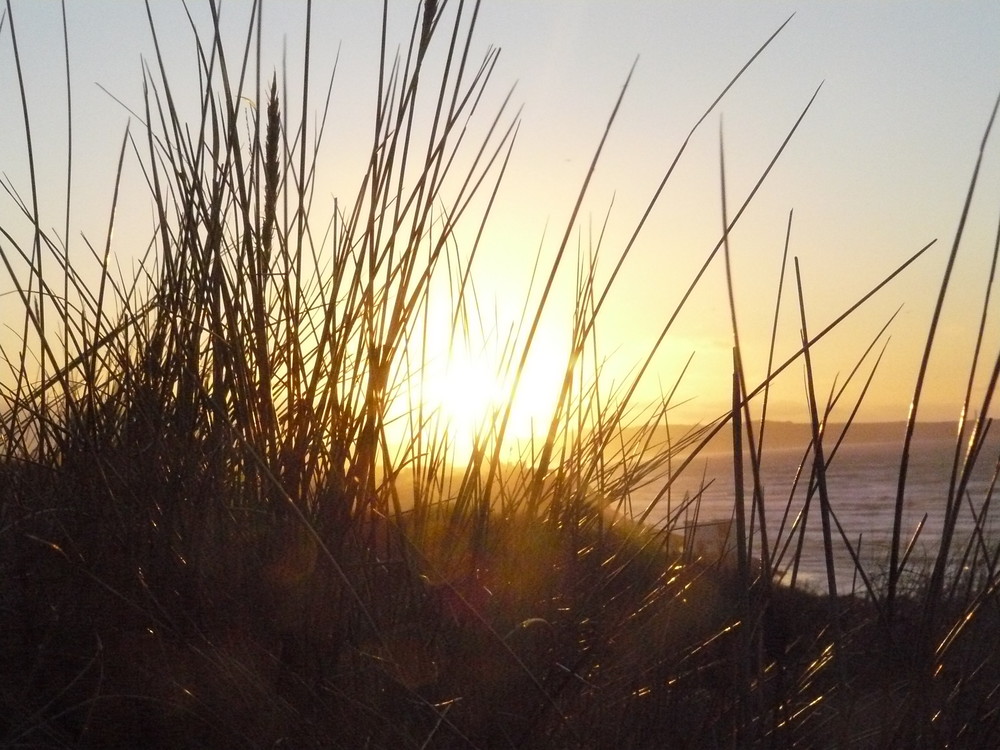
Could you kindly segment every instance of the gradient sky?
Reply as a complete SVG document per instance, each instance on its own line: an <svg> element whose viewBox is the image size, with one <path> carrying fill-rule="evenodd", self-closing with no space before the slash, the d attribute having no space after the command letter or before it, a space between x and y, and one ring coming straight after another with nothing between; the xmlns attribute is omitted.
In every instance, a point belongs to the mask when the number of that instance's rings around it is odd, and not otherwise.
<svg viewBox="0 0 1000 750"><path fill-rule="evenodd" d="M636 71L583 209L582 226L600 222L614 198L602 268L605 275L688 131L732 76L774 30L794 13L790 23L697 132L620 278L599 331L611 378L619 379L648 350L685 286L720 237L719 134L724 133L730 212L742 201L818 85L824 84L810 113L731 237L739 321L751 382L762 376L788 212L794 209L790 254L800 257L811 331L816 331L923 245L937 237L938 244L815 352L821 394L846 373L890 314L903 304L862 418L905 419L929 317L988 117L1000 88L1000 16L993 3L853 2L537 2L500 0L484 3L477 34L480 54L491 44L501 49L484 118L514 84L513 103L523 107L518 141L477 273L483 299L495 299L501 318L517 313L538 247L551 260L611 108L635 59ZM141 100L141 60L153 57L151 37L141 2L68 2L74 118L74 225L93 239L103 237L117 153L129 114L95 84L136 108ZM320 177L320 195L354 195L369 139L378 51L381 3L357 1L315 4L313 62L316 102L337 56L326 173ZM921 414L926 420L957 417L1000 209L1000 132L989 143ZM59 3L24 0L12 2L48 224L61 226L66 157L65 79ZM731 340L720 256L664 345L644 397L670 387L691 351L696 358L679 394L692 401L677 418L715 416L728 402ZM0 170L20 191L28 192L25 151L8 22L0 33ZM281 68L284 45L290 80L301 67L304 2L265 3L264 71ZM179 2L151 3L171 69L196 92L192 38ZM133 162L121 216L136 217L116 232L115 252L124 267L150 224L150 203ZM771 416L799 420L807 419L799 366L785 377ZM795 298L787 286L779 354L795 351L799 327ZM390 38L404 46L417 3L390 2ZM544 347L559 350L569 315L564 301L546 320ZM225 25L237 44L248 15L248 3L226 2ZM0 195L0 217L7 226L17 221L11 200ZM992 365L1000 330L993 320L985 355ZM560 295L572 287L573 262L567 264Z"/></svg>

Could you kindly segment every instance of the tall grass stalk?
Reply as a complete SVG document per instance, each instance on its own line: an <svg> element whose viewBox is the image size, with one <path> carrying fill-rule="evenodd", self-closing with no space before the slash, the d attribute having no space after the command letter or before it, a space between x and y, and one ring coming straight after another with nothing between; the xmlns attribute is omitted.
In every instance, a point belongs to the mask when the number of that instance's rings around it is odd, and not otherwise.
<svg viewBox="0 0 1000 750"><path fill-rule="evenodd" d="M899 543L909 461L909 454L928 365L945 299L950 286L951 278L977 182L987 139L992 129L1000 99L998 98L984 133L957 229L947 261L928 331L924 351L918 371L905 434L898 479L889 567L889 577L886 606L890 621L893 617L897 586L902 571L899 565ZM932 608L936 606L940 587L940 578L947 560L951 543L951 520L956 501L951 486L947 500L945 530L942 537L928 600ZM964 430L964 413L958 429L960 440Z"/></svg>

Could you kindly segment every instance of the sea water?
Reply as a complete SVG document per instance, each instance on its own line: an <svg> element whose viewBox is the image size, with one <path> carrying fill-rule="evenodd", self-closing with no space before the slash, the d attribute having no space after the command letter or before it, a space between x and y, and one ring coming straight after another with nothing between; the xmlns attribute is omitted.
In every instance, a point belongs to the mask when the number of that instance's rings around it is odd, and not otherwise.
<svg viewBox="0 0 1000 750"><path fill-rule="evenodd" d="M828 461L826 480L830 508L841 528L831 519L832 550L838 593L862 592L864 585L849 548L850 544L875 588L884 587L887 576L901 463L901 439L846 440ZM828 580L818 491L809 492L813 456L803 444L764 448L761 469L768 547L784 582L789 583L797 556L796 585L827 591ZM956 446L955 438L946 434L916 439L912 444L903 495L899 556L914 539L903 578L906 585L917 585L928 576L939 550ZM675 528L734 518L734 483L732 454L720 451L701 454L671 484L669 496L661 498L649 516L649 523L665 524L668 517L675 517ZM1000 507L992 510L991 486L1000 453L997 440L989 440L977 459L962 499L949 559L950 571L984 569L984 552L995 556L1000 538ZM645 506L663 489L663 480L636 491L632 498L633 509ZM750 518L753 481L747 457L744 482L748 525ZM760 558L761 537L755 516L754 556ZM981 534L976 533L976 517L982 515ZM802 527L801 553L796 556ZM685 506L684 498L698 498ZM802 466L797 486L794 479Z"/></svg>

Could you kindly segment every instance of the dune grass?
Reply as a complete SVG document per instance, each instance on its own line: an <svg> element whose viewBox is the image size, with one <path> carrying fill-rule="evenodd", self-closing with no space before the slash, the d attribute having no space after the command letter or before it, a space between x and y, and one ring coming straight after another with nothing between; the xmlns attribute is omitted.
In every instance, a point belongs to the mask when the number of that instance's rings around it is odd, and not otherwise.
<svg viewBox="0 0 1000 750"><path fill-rule="evenodd" d="M734 364L732 411L679 436L670 431L671 395L650 409L636 403L636 389L710 263L729 261L729 235L811 106L808 102L748 197L731 204L721 171L721 237L628 382L612 388L602 378L595 323L650 211L646 211L604 282L597 275L598 243L571 266L580 209L605 140L599 142L552 262L497 364L508 395L480 427L469 455L461 457L447 423L423 399L431 297L450 300L454 340L482 337L472 271L477 248L457 245L457 226L483 234L517 134L516 113L480 111L497 56L470 57L478 4L425 2L416 5L409 44L397 58L384 32L370 155L353 200L337 203L330 225L317 226L314 192L329 100L312 113L307 31L299 113L288 112L282 87L255 62L261 31L256 6L241 49L224 50L218 26L194 31L203 86L197 118L183 119L162 58L144 68L145 106L124 136L104 247L74 248L99 269L96 286L68 246L72 196L67 194L63 238L44 228L33 173L25 195L8 183L8 196L31 227L30 240L0 226L0 257L24 311L19 351L4 351L0 486L1 639L0 732L4 746L59 747L980 747L998 744L997 543L985 533L991 497L972 498L966 488L988 431L988 420L959 425L944 531L927 580L914 572L900 515L906 502L907 452L919 409L909 415L886 582L865 568L829 502L825 476L877 370L885 328L861 346L847 381L865 380L840 434L828 434L828 419L847 385L821 403L809 354L825 336L927 250L925 246L817 333L808 315L806 284L794 265L803 346L781 356L773 333L766 378L748 383L732 293ZM510 415L555 278L576 271L578 289L569 354L551 422L511 460ZM759 470L766 454L769 383L790 366L805 369L813 433L801 474L805 493L767 502ZM671 486L724 430L731 433L735 562L693 555L683 531L697 516L699 496L672 497ZM110 241L125 157L138 157L157 218L136 276L116 275ZM820 513L829 575L824 593L803 591L795 577L809 513ZM970 401L985 334L980 333L963 414L989 414L1000 363L993 366L982 402ZM837 590L833 546L850 549L861 585L851 593ZM966 543L952 533L963 504L975 505L976 531ZM632 507L631 494L642 485L660 488L652 506ZM2 29L22 78L10 5ZM685 139L649 203L654 207L689 143ZM745 66L693 126L689 140L743 73ZM918 407L935 321L913 396ZM467 122L483 122L483 140L469 142ZM785 261L774 312L784 301ZM951 282L945 273L936 320ZM778 527L767 515L783 507Z"/></svg>

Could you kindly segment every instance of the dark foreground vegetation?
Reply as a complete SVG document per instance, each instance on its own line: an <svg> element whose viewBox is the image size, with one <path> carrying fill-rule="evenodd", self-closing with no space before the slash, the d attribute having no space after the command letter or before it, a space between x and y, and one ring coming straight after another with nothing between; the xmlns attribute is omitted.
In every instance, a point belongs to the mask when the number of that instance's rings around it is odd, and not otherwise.
<svg viewBox="0 0 1000 750"><path fill-rule="evenodd" d="M251 64L261 17L251 18L244 49L223 50L217 28L203 30L195 49L205 81L201 109L191 123L180 119L168 73L157 58L146 71L147 103L121 145L138 156L157 212L148 252L136 278L121 278L99 243L97 275L70 261L67 246L36 209L34 181L15 201L31 231L0 227L0 256L24 311L18 350L5 350L0 468L0 744L6 747L291 748L994 747L1000 745L1000 621L996 543L984 533L990 500L965 492L971 464L998 459L978 453L989 424L957 425L956 477L941 491L947 519L936 559L918 567L909 557L908 532L897 523L884 572L859 570L855 592L808 592L776 583L776 572L795 568L797 528L819 515L828 549L844 544L825 487L825 465L842 435L823 432L827 405L811 397L814 442L803 472L803 500L789 501L783 533L769 539L758 470L766 445L764 417L750 417L780 369L803 366L813 383L809 352L827 332L817 330L758 384L746 384L736 345L733 411L668 443L662 439L669 399L637 420L630 387L605 393L592 343L606 288L585 258L578 261L579 290L565 384L550 428L515 461L507 460L509 402L484 423L470 457L454 468L451 435L418 397L428 300L443 293L454 309L454 336L472 336L471 249L455 247L455 226L483 227L511 145L516 118L477 111L496 56L468 57L476 8L427 1L416 7L410 45L397 60L384 50L371 158L355 199L324 228L313 221L314 151L327 116L288 115L279 90ZM630 506L631 489L654 481L665 489L692 456L723 430L730 435L736 483L733 555L697 557L681 540L699 498L676 499L661 524L646 524L650 509ZM549 289L545 286L501 365L513 394ZM955 541L953 520L970 506L979 520L970 540ZM966 403L967 414L989 414L992 381L981 403ZM550 272L561 273L575 214ZM467 143L469 122L483 122L481 143ZM4 39L16 49L15 27L5 14ZM851 376L874 369L865 350ZM906 504L904 447L898 508ZM725 235L705 263L727 251Z"/></svg>

